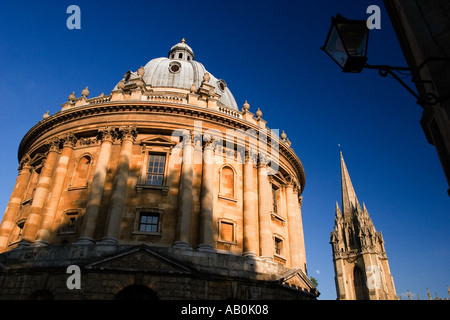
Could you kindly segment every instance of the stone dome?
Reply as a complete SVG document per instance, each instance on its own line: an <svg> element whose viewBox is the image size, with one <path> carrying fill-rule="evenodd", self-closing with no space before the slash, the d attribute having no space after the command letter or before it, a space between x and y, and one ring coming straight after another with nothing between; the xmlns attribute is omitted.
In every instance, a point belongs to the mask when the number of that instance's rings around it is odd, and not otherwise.
<svg viewBox="0 0 450 320"><path fill-rule="evenodd" d="M190 46L186 45L184 38L181 42L173 46L170 50L167 58L163 57L152 59L144 66L145 72L143 78L146 84L154 88L173 88L191 90L193 83L198 89L201 85L205 74L209 73L209 84L214 86L215 92L220 95L219 102L228 108L239 111L235 98L229 89L225 81L217 78L207 71L205 67L200 63L194 60L194 53ZM137 76L137 72L131 72L128 76L132 78Z"/></svg>

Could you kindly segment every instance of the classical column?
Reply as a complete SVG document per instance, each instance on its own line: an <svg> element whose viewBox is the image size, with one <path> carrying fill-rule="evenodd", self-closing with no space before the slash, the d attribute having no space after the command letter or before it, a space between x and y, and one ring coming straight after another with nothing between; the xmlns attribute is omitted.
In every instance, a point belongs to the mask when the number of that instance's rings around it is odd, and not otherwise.
<svg viewBox="0 0 450 320"><path fill-rule="evenodd" d="M291 178L291 181L288 181L286 188L287 214L287 218L289 238L290 257L291 263L291 268L300 268L300 256L299 235L297 214L298 202L298 198L294 196L294 183Z"/></svg>
<svg viewBox="0 0 450 320"><path fill-rule="evenodd" d="M0 226L0 253L5 251L7 247L10 234L13 229L15 224L14 220L18 213L20 208L20 204L27 189L28 184L31 176L31 171L32 167L28 165L30 159L27 155L21 162L19 166L19 173L13 190L9 201L4 214L2 222Z"/></svg>
<svg viewBox="0 0 450 320"><path fill-rule="evenodd" d="M270 186L268 176L268 165L266 161L260 158L257 169L258 173L258 202L259 224L259 232L260 254L260 258L273 259L273 239L271 229L271 220L270 216L271 206L271 199Z"/></svg>
<svg viewBox="0 0 450 320"><path fill-rule="evenodd" d="M299 237L299 261L300 265L299 266L305 273L306 274L307 273L306 266L306 253L305 248L304 235L301 210L302 202L303 198L298 196L299 189L295 187L294 192L294 197L296 200L297 218L297 222Z"/></svg>
<svg viewBox="0 0 450 320"><path fill-rule="evenodd" d="M81 230L81 235L76 244L89 244L94 243L94 235L104 189L108 166L111 153L112 144L117 135L114 127L106 127L98 131L101 137L101 144L92 182L85 212L83 219L83 224Z"/></svg>
<svg viewBox="0 0 450 320"><path fill-rule="evenodd" d="M183 150L181 172L179 196L178 213L176 240L173 247L189 249L190 247L190 232L192 200L193 169L194 136L192 132L188 132L183 135Z"/></svg>
<svg viewBox="0 0 450 320"><path fill-rule="evenodd" d="M243 255L248 256L256 256L259 250L258 227L258 201L257 203L258 195L254 180L254 162L252 156L249 151L246 150L245 155L245 162L243 166L243 207L244 211L243 216Z"/></svg>
<svg viewBox="0 0 450 320"><path fill-rule="evenodd" d="M51 189L50 197L44 208L39 228L34 245L38 246L43 245L49 245L54 220L59 203L68 169L69 163L72 156L73 149L77 140L73 133L68 133L61 139L63 142L63 148L56 167Z"/></svg>
<svg viewBox="0 0 450 320"><path fill-rule="evenodd" d="M107 219L104 238L102 239L102 243L109 244L117 244L119 236L123 210L126 197L128 177L133 144L137 136L137 128L128 126L120 129L121 137L122 141L118 167L115 176L114 183Z"/></svg>
<svg viewBox="0 0 450 320"><path fill-rule="evenodd" d="M40 221L43 208L47 200L52 181L53 174L59 154L59 147L60 141L57 137L50 140L50 147L43 167L40 173L38 183L33 198L32 204L22 232L22 239L19 246L28 246L34 241L38 230L38 226Z"/></svg>
<svg viewBox="0 0 450 320"><path fill-rule="evenodd" d="M214 250L213 227L213 211L214 177L214 154L213 137L209 136L204 136L202 171L201 201L199 237L200 241L199 250L208 251Z"/></svg>

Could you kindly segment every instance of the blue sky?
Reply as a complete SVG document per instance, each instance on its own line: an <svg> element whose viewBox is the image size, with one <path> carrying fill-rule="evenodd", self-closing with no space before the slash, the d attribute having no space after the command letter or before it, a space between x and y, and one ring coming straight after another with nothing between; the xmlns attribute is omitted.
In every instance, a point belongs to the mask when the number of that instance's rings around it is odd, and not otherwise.
<svg viewBox="0 0 450 320"><path fill-rule="evenodd" d="M340 13L350 19L367 19L366 8L373 4L381 6L381 30L371 30L367 63L407 66L382 1L282 1L133 1L43 1L1 0L0 5L0 125L3 129L0 192L0 216L4 212L17 176L17 149L22 138L29 129L39 121L47 110L52 114L58 112L72 90L80 97L82 88L89 86L90 97L109 93L127 70L136 70L153 58L166 56L170 48L184 37L194 51L196 60L201 62L215 77L225 79L240 108L247 99L252 113L260 108L270 128L286 132L306 170L306 184L302 209L308 270L319 282L320 299L336 299L334 274L329 236L334 224L335 201L340 201L339 143L342 149L359 201L365 203L377 230L383 234L398 296L409 290L425 300L427 286L433 296L448 297L447 287L450 283L450 250L448 245L450 202L446 180L434 147L427 142L420 125L421 109L410 94L393 79L380 77L375 70L365 70L360 74L343 74L332 60L320 50L330 26L330 17ZM74 3L81 8L81 30L68 30L66 8Z"/></svg>

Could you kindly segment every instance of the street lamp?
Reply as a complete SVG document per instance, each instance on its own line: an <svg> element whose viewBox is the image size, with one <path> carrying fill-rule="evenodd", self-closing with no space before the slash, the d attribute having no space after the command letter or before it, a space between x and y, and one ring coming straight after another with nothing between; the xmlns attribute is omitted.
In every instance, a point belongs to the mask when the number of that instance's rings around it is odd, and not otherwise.
<svg viewBox="0 0 450 320"><path fill-rule="evenodd" d="M348 20L339 14L335 17L332 17L332 24L327 37L325 44L321 49L324 51L342 68L343 72L360 73L366 64L367 58L367 51L369 31L365 20Z"/></svg>
<svg viewBox="0 0 450 320"><path fill-rule="evenodd" d="M407 67L397 67L386 65L371 65L367 64L367 52L369 33L366 20L351 20L347 19L338 13L335 17L331 17L332 23L324 45L320 48L328 55L339 65L343 72L350 73L360 73L364 68L378 70L380 75L384 77L391 76L395 79L417 99L417 103L423 108L427 106L434 105L450 97L438 98L435 94L427 93L425 97L421 97L400 78L394 71L401 73L405 72L414 77L428 62L435 61L450 60L449 58L443 57L432 57L427 59L416 68L412 69Z"/></svg>
<svg viewBox="0 0 450 320"><path fill-rule="evenodd" d="M331 18L332 22L325 43L321 49L337 63L344 73L360 73L364 68L378 70L379 74L383 77L391 76L396 80L416 98L417 104L421 106L424 110L421 123L427 137L431 144L435 145L442 163L444 170L450 185L450 143L448 140L448 134L449 122L445 114L444 108L448 108L448 104L444 106L444 102L450 100L450 93L443 96L439 96L426 90L421 84L415 86L421 94L417 93L400 78L406 75L412 77L412 82L417 83L430 83L436 91L433 80L423 79L423 75L420 71L429 63L434 62L450 62L450 57L427 57L425 60L411 68L405 67L396 67L388 65L371 65L367 64L367 49L368 45L369 29L365 20L349 20L339 14ZM445 79L444 74L440 73L438 79ZM447 193L450 195L450 188ZM436 65L432 70L436 70Z"/></svg>

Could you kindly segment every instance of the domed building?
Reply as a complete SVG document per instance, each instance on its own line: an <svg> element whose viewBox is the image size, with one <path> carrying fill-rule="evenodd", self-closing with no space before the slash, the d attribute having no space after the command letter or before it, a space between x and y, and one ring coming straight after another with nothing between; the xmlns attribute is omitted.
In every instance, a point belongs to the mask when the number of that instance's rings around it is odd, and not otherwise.
<svg viewBox="0 0 450 320"><path fill-rule="evenodd" d="M268 128L259 108L253 115L246 101L240 110L226 82L215 77L194 59L194 52L183 40L170 49L168 58L155 58L134 72L128 71L108 95L89 98L89 88L84 88L79 98L72 92L60 111L52 115L46 114L22 139L18 150L19 174L0 227L0 299L229 299L315 299L320 294L307 277L306 260L301 211L302 195L305 185L304 169L285 133Z"/></svg>

